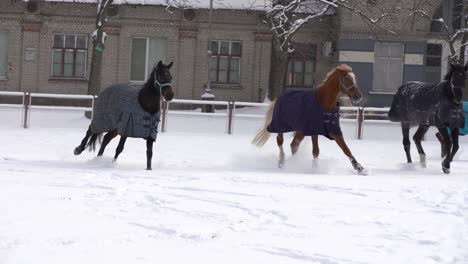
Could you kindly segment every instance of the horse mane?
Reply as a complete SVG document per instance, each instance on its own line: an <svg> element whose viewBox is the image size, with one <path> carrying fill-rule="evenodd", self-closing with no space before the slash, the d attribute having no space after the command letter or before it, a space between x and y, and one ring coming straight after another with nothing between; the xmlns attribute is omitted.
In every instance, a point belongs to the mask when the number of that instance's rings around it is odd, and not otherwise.
<svg viewBox="0 0 468 264"><path fill-rule="evenodd" d="M452 64L451 63L449 71L447 73L444 77L443 80L450 80L454 72L464 72L464 66L460 65L456 65Z"/></svg>
<svg viewBox="0 0 468 264"><path fill-rule="evenodd" d="M154 89L155 77L155 72L157 71L158 67L156 66L157 67L153 67L153 69L149 76L148 80L144 83L143 88L144 89Z"/></svg>
<svg viewBox="0 0 468 264"><path fill-rule="evenodd" d="M329 78L339 70L350 72L352 72L352 68L349 66L345 64L338 65L340 66L335 67L327 73L325 77L323 78L318 87L320 88L320 87L324 85ZM353 78L354 83L355 82L355 78Z"/></svg>

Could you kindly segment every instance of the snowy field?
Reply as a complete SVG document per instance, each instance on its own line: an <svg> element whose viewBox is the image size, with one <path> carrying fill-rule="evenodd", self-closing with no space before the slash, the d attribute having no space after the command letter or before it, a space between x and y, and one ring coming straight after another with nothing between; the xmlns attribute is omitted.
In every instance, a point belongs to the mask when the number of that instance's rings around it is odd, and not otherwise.
<svg viewBox="0 0 468 264"><path fill-rule="evenodd" d="M129 139L118 161L113 164L112 159L118 140L111 142L102 158L95 158L95 154L86 151L80 156L73 156L73 149L81 140L89 123L82 113L33 110L30 129L21 128L20 110L0 109L0 259L0 264L75 263L175 263L272 264L307 263L468 263L468 137L461 138L461 149L452 164L452 174L444 175L441 171L439 146L434 137L434 131L430 131L424 144L428 157L428 167L422 170L417 163L409 166L405 162L400 130L397 125L365 125L365 140L355 140L353 124L343 124L348 144L356 157L370 172L368 176L359 176L354 173L349 162L333 142L320 137L321 155L317 163L312 163L310 139L306 139L295 157L288 156L284 169L276 168L277 148L273 137L262 150L251 146L250 141L264 120L254 119L236 120L234 136L225 135L225 118L169 116L168 133L160 134L156 143L152 171L145 171L145 142L140 139ZM412 144L413 159L417 160L416 149ZM286 147L292 138L288 134Z"/></svg>

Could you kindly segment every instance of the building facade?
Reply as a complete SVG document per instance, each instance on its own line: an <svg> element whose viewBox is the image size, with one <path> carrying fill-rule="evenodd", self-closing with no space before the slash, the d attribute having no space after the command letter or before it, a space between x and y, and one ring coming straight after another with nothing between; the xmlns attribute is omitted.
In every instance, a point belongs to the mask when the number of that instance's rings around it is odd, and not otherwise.
<svg viewBox="0 0 468 264"><path fill-rule="evenodd" d="M213 13L212 36L209 40L208 9L167 10L164 6L150 5L115 5L109 11L109 18L104 29L107 35L103 56L101 89L115 83L126 83L137 86L142 85L154 65L160 60L166 63L173 61L175 66L171 69L177 99L199 99L204 92L208 76L212 81L212 90L217 100L249 101L258 102L263 100L268 89L271 49L271 32L263 21L264 11L216 9ZM358 77L359 85L365 91L366 106L388 106L392 95L401 83L410 80L437 81L447 67L443 60L446 56L447 49L437 38L431 38L431 22L419 22L409 31L399 34L398 38L385 37L370 40L368 29L361 19L354 14L339 12L335 14L320 18L300 30L294 37L295 51L290 54L287 83L291 87L315 87L330 69L338 63L346 63L352 66ZM92 51L91 34L94 30L96 5L87 3L72 3L39 1L26 3L20 0L0 0L0 90L68 94L86 94ZM426 10L431 14L448 10L452 7L443 5L442 9ZM208 47L212 51L209 70L207 51Z"/></svg>
<svg viewBox="0 0 468 264"><path fill-rule="evenodd" d="M106 44L103 54L102 77L102 89L114 83L127 83L138 86L144 82L153 65L161 60L167 63L174 61L172 71L177 98L190 99L199 99L207 82L207 48L211 47L212 53L209 75L212 80L213 92L218 100L259 101L264 98L268 86L271 43L271 35L266 25L262 21L261 12L248 10L216 10L213 15L212 40L208 44L208 11L201 9L169 12L162 6L122 5L114 7L104 30L107 34ZM92 42L90 33L94 30L96 6L91 4L52 2L37 2L37 8L29 11L24 1L0 1L0 55L3 51L0 72L0 90L54 93L85 94L87 90L87 79L91 57ZM320 27L314 27L297 34L297 39L305 50L307 57L295 62L295 85L313 86L337 60L323 58L317 47L329 38L324 29L330 28L324 25ZM331 24L331 18L319 23Z"/></svg>

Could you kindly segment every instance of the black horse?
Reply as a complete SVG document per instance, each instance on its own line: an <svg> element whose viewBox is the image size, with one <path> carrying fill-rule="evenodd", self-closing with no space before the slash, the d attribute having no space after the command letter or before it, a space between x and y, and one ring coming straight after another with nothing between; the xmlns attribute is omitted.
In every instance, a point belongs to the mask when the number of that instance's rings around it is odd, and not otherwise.
<svg viewBox="0 0 468 264"><path fill-rule="evenodd" d="M162 95L166 101L171 101L174 95L171 83L172 77L169 71L173 63L165 65L160 61L153 69L146 83L139 89L124 84L112 85L99 94L94 107L93 116L91 123L80 145L75 148L74 154L79 155L87 147L91 150L95 150L96 146L96 141L101 138L102 133L106 132L97 156L102 156L106 147L112 139L118 135L121 136L114 158L114 162L123 150L127 137L143 138L146 140L147 154L147 170L152 170L151 166L153 143L156 139L158 126L160 119L160 104Z"/></svg>
<svg viewBox="0 0 468 264"><path fill-rule="evenodd" d="M413 137L420 156L421 166L426 167L426 156L421 144L421 140L430 126L435 126L447 144L443 145L447 154L442 163L442 169L444 173L450 173L450 164L459 147L458 142L458 129L464 126L464 115L461 103L465 81L467 66L457 65L451 65L449 71L442 82L435 84L416 82L409 82L402 85L394 96L391 108L388 115L390 120L396 122L401 122L403 135L403 143L407 158L408 163L411 163L409 132L410 127L418 125L419 127ZM453 132L449 135L447 127Z"/></svg>

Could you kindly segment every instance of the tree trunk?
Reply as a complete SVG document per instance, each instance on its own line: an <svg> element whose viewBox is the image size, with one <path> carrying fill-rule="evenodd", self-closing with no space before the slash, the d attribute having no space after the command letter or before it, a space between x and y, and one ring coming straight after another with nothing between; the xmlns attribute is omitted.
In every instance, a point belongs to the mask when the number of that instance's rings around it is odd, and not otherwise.
<svg viewBox="0 0 468 264"><path fill-rule="evenodd" d="M106 20L106 11L107 7L113 3L113 0L98 0L96 22L96 29L93 35L93 46L91 62L90 71L87 94L90 95L97 95L100 90L101 78L102 58L102 54L104 50L104 36L103 27ZM86 117L91 118L91 112L86 110L85 115Z"/></svg>
<svg viewBox="0 0 468 264"><path fill-rule="evenodd" d="M285 89L286 85L286 81L288 61L288 56L287 52L281 50L280 47L281 46L277 39L276 40L275 35L272 40L271 62L270 71L268 93L268 99L272 100L276 99L277 95Z"/></svg>
<svg viewBox="0 0 468 264"><path fill-rule="evenodd" d="M101 74L102 58L102 54L104 50L104 45L102 42L97 40L102 40L103 30L102 32L102 27L97 27L97 38L93 40L93 47L91 63L89 80L88 85L88 95L96 95L100 92Z"/></svg>

